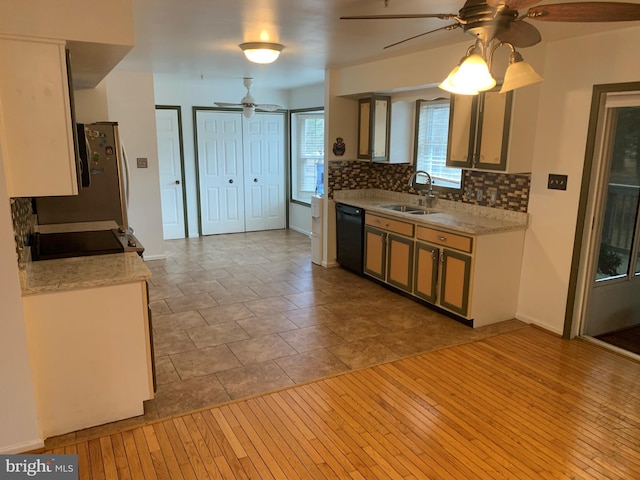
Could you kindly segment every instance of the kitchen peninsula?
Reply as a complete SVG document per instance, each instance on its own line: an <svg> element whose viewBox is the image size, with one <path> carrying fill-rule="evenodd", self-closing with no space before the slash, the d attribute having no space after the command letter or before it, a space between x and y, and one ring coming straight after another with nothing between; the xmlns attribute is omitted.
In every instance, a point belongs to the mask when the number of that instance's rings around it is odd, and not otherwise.
<svg viewBox="0 0 640 480"><path fill-rule="evenodd" d="M415 297L451 314L463 323L473 327L478 327L514 318L516 309L525 231L527 227L528 214L443 200L438 200L433 209L420 206L420 196L374 189L333 191L333 201L361 208L365 210L363 256L364 260L364 275L393 289Z"/></svg>
<svg viewBox="0 0 640 480"><path fill-rule="evenodd" d="M35 390L36 404L42 437L46 438L93 426L143 414L143 401L153 398L152 354L150 316L148 305L147 281L152 275L137 253L120 253L30 262L20 272L27 337Z"/></svg>

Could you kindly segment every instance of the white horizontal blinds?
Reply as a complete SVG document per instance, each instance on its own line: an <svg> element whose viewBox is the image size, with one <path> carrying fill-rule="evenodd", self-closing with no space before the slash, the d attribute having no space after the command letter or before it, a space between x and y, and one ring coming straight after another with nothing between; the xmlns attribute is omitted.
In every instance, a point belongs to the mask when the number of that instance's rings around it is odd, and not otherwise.
<svg viewBox="0 0 640 480"><path fill-rule="evenodd" d="M317 177L317 165L322 165L324 161L324 113L315 112L313 113L298 113L296 117L297 143L298 141L295 171L294 199L309 202L312 195L316 193Z"/></svg>
<svg viewBox="0 0 640 480"><path fill-rule="evenodd" d="M447 167L446 162L450 107L449 100L438 100L436 101L422 101L418 103L419 113L417 135L417 169L429 172L434 180L434 185L442 187L461 188L462 169Z"/></svg>

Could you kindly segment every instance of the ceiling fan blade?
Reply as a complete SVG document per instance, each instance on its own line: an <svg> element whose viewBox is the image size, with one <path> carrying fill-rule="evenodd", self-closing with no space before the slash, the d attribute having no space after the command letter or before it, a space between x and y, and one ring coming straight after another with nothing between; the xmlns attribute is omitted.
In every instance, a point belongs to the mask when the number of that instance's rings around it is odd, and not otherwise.
<svg viewBox="0 0 640 480"><path fill-rule="evenodd" d="M395 46L422 36L442 30L452 30L461 26L457 23L426 32L416 35L394 43L386 46L383 48L386 49Z"/></svg>
<svg viewBox="0 0 640 480"><path fill-rule="evenodd" d="M284 108L280 106L275 104L257 104L256 103L255 108L266 111L275 111L279 109L280 109Z"/></svg>
<svg viewBox="0 0 640 480"><path fill-rule="evenodd" d="M507 30L496 35L496 38L503 42L511 43L515 47L523 48L535 45L541 41L541 35L537 28L527 22L521 21L510 22Z"/></svg>
<svg viewBox="0 0 640 480"><path fill-rule="evenodd" d="M432 18L437 18L441 19L448 20L456 18L456 14L396 14L392 15L370 15L348 16L343 16L339 19L350 20L368 20L391 19L409 19Z"/></svg>
<svg viewBox="0 0 640 480"><path fill-rule="evenodd" d="M513 10L517 10L528 7L532 6L540 2L542 0L487 0L486 4L492 7L496 7L504 4L504 5Z"/></svg>
<svg viewBox="0 0 640 480"><path fill-rule="evenodd" d="M243 106L243 104L233 103L218 102L214 102L216 106L223 107L239 107Z"/></svg>
<svg viewBox="0 0 640 480"><path fill-rule="evenodd" d="M537 6L529 9L526 15L527 17L542 21L577 22L598 22L631 21L640 20L640 4L616 2L577 2L575 3L569 3Z"/></svg>

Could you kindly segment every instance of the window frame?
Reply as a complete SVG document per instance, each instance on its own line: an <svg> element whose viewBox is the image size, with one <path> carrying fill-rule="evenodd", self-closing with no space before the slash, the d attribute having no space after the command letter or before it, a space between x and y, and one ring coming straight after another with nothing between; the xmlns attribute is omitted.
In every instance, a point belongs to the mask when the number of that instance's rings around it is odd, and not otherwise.
<svg viewBox="0 0 640 480"><path fill-rule="evenodd" d="M291 203L309 206L311 205L310 200L308 202L294 198L294 177L296 170L294 167L294 161L296 165L299 158L297 154L297 149L293 147L297 146L298 139L297 124L297 114L311 114L313 113L322 114L326 121L326 119L324 106L299 109L295 109L289 110L289 198ZM323 154L323 164L325 163L326 157L326 129L323 140L323 144L325 152Z"/></svg>
<svg viewBox="0 0 640 480"><path fill-rule="evenodd" d="M449 113L451 116L451 98L441 98L431 99L433 100L419 99L415 101L415 121L413 161L412 163L414 170L418 170L419 135L420 131L420 111L422 106L426 104L449 104ZM464 173L464 169L456 167L451 167L446 164L447 159L445 158L445 167L460 170L460 187L450 187L433 183L433 191L444 193L462 193L464 188L464 181L465 177ZM449 134L450 122L447 122L447 146L445 156L446 157L448 150Z"/></svg>

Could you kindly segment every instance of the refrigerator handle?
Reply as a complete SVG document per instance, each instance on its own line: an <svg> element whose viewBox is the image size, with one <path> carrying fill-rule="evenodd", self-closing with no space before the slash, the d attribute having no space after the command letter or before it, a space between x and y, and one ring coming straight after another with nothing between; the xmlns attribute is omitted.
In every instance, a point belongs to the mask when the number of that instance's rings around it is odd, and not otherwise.
<svg viewBox="0 0 640 480"><path fill-rule="evenodd" d="M124 144L121 144L121 148L123 156L123 160L125 175L125 190L126 206L128 210L130 198L130 175L129 164Z"/></svg>

